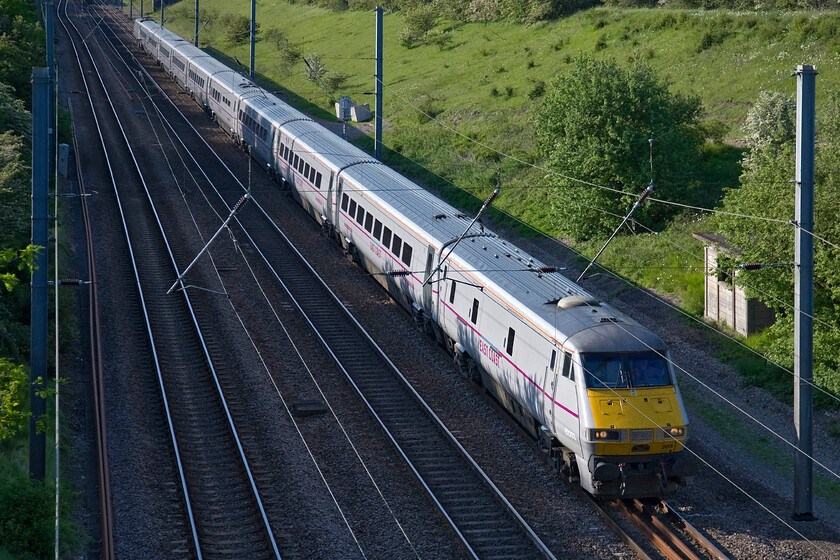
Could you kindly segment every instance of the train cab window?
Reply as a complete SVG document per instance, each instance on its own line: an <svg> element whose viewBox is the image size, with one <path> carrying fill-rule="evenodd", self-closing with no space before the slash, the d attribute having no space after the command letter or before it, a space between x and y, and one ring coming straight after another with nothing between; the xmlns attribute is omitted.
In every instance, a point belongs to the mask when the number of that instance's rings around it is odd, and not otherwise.
<svg viewBox="0 0 840 560"><path fill-rule="evenodd" d="M455 297L456 291L456 285L457 285L455 280L451 280L451 284L449 296L449 303L453 305Z"/></svg>
<svg viewBox="0 0 840 560"><path fill-rule="evenodd" d="M357 206L355 201L354 200L350 200L349 210L349 214L351 218L355 216L356 208Z"/></svg>
<svg viewBox="0 0 840 560"><path fill-rule="evenodd" d="M373 222L374 218L373 218L372 214L368 213L366 217L364 226L365 228L368 232L372 232Z"/></svg>
<svg viewBox="0 0 840 560"><path fill-rule="evenodd" d="M383 245L386 249L391 246L390 245L392 233L390 229L385 225L384 228L381 241Z"/></svg>
<svg viewBox="0 0 840 560"><path fill-rule="evenodd" d="M569 352L564 352L564 359L562 372L562 376L574 381L574 371L572 365L572 356Z"/></svg>
<svg viewBox="0 0 840 560"><path fill-rule="evenodd" d="M315 184L316 188L321 189L322 175L319 171L315 176Z"/></svg>
<svg viewBox="0 0 840 560"><path fill-rule="evenodd" d="M359 204L358 209L356 216L356 221L361 225L363 224L365 216L365 212L364 208L360 205Z"/></svg>
<svg viewBox="0 0 840 560"><path fill-rule="evenodd" d="M395 257L397 257L400 255L402 246L402 240L398 235L394 234L392 242L392 252Z"/></svg>
<svg viewBox="0 0 840 560"><path fill-rule="evenodd" d="M405 243L403 246L402 257L402 261L408 266L410 266L413 249L409 244Z"/></svg>
<svg viewBox="0 0 840 560"><path fill-rule="evenodd" d="M345 193L342 194L341 210L346 212L348 207L349 199L348 195Z"/></svg>
<svg viewBox="0 0 840 560"><path fill-rule="evenodd" d="M507 354L512 356L513 352L514 343L515 337L515 331L513 328L509 328L506 345L506 350Z"/></svg>
<svg viewBox="0 0 840 560"><path fill-rule="evenodd" d="M474 299L473 302L470 319L473 324L477 323L478 312L479 308L479 303L477 299Z"/></svg>
<svg viewBox="0 0 840 560"><path fill-rule="evenodd" d="M382 230L382 223L377 219L374 224L373 231L373 235L376 239L380 239Z"/></svg>
<svg viewBox="0 0 840 560"><path fill-rule="evenodd" d="M551 372L552 371L553 371L556 364L556 361L557 353L556 349L552 349L549 368Z"/></svg>

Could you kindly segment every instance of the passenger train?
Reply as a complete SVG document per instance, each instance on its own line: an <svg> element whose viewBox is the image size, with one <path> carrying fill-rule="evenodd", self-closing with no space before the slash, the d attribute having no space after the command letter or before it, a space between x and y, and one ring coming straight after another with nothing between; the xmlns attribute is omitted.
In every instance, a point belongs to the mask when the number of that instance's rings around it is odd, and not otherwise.
<svg viewBox="0 0 840 560"><path fill-rule="evenodd" d="M468 216L424 190L182 38L152 21L140 18L133 23L136 40L277 182L289 188L296 201L410 312L419 327L451 352L463 374L486 388L535 437L558 470L593 495L607 498L654 497L671 493L691 472L693 465L683 448L689 423L664 342L658 336L483 226L474 225Z"/></svg>

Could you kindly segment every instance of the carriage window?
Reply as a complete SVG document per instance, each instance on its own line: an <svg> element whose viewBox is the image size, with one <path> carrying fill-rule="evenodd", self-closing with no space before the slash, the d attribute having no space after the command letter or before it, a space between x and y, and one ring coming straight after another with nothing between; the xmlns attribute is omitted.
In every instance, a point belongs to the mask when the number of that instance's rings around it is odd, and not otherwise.
<svg viewBox="0 0 840 560"><path fill-rule="evenodd" d="M373 229L373 235L376 239L380 239L382 230L382 223L377 219L375 222Z"/></svg>
<svg viewBox="0 0 840 560"><path fill-rule="evenodd" d="M284 158L287 162L289 161L290 153L291 149L287 146L286 145L284 152Z"/></svg>
<svg viewBox="0 0 840 560"><path fill-rule="evenodd" d="M293 158L292 162L292 166L296 169L298 168L298 163L299 159L297 155L294 155Z"/></svg>
<svg viewBox="0 0 840 560"><path fill-rule="evenodd" d="M367 231L370 232L372 231L373 223L373 218L372 214L368 213L366 218L365 220L365 224L364 226Z"/></svg>
<svg viewBox="0 0 840 560"><path fill-rule="evenodd" d="M351 199L350 201L349 212L350 217L354 217L355 216L356 208L357 206L355 201Z"/></svg>
<svg viewBox="0 0 840 560"><path fill-rule="evenodd" d="M310 166L308 163L304 162L303 171L304 178L308 179L309 178L310 170Z"/></svg>
<svg viewBox="0 0 840 560"><path fill-rule="evenodd" d="M347 211L349 199L348 195L345 193L342 194L341 210L343 211Z"/></svg>
<svg viewBox="0 0 840 560"><path fill-rule="evenodd" d="M476 325L478 315L479 303L477 299L474 299L473 302L471 313L471 322Z"/></svg>
<svg viewBox="0 0 840 560"><path fill-rule="evenodd" d="M402 260L407 266L410 266L413 250L411 246L406 243L403 245Z"/></svg>
<svg viewBox="0 0 840 560"><path fill-rule="evenodd" d="M506 350L507 354L512 356L513 352L514 343L515 337L515 331L513 328L509 328L507 340Z"/></svg>
<svg viewBox="0 0 840 560"><path fill-rule="evenodd" d="M310 167L310 171L309 176L310 182L314 183L315 181L316 171L314 167Z"/></svg>
<svg viewBox="0 0 840 560"><path fill-rule="evenodd" d="M322 175L321 173L317 173L315 176L315 184L316 188L320 189L321 187Z"/></svg>
<svg viewBox="0 0 840 560"><path fill-rule="evenodd" d="M457 285L455 280L451 280L451 286L450 290L449 299L450 304L454 303L455 296L456 290L456 285Z"/></svg>
<svg viewBox="0 0 840 560"><path fill-rule="evenodd" d="M562 376L568 378L572 381L574 381L574 372L572 368L572 356L568 352L564 352L564 361L563 365Z"/></svg>
<svg viewBox="0 0 840 560"><path fill-rule="evenodd" d="M551 355L549 370L553 371L556 363L557 350L553 349Z"/></svg>
<svg viewBox="0 0 840 560"><path fill-rule="evenodd" d="M392 252L396 258L400 255L402 244L402 240L398 235L394 234L392 242Z"/></svg>
<svg viewBox="0 0 840 560"><path fill-rule="evenodd" d="M365 211L364 208L359 205L358 210L356 216L356 221L361 225L363 224L365 215Z"/></svg>
<svg viewBox="0 0 840 560"><path fill-rule="evenodd" d="M282 142L279 144L279 148L278 152L280 156L280 157L285 159L285 146Z"/></svg>
<svg viewBox="0 0 840 560"><path fill-rule="evenodd" d="M383 246L387 249L390 245L392 233L390 229L386 226L385 225L383 232L381 241L382 241Z"/></svg>

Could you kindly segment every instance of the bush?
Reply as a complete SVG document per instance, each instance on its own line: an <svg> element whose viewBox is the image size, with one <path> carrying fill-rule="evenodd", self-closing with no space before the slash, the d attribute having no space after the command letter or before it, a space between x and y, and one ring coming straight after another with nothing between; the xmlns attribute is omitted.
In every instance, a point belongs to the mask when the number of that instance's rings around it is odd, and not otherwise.
<svg viewBox="0 0 840 560"><path fill-rule="evenodd" d="M677 175L683 169L693 169L699 162L699 148L703 141L698 125L702 111L699 99L670 93L668 82L659 77L649 65L640 62L623 67L612 61L598 61L589 56L581 56L575 62L575 66L560 77L543 101L534 121L541 153L552 169L563 175L625 191L640 193L650 180L650 155L649 138L668 138L667 146L654 146L653 166L657 171L655 178L661 198L688 203L694 190ZM563 205L561 214L564 219L557 223L558 231L577 240L610 234L619 223L608 212L621 216L627 213L635 200L635 196L624 196L552 175L551 180ZM650 204L641 206L634 217L648 226L659 230L676 211L670 206Z"/></svg>
<svg viewBox="0 0 840 560"><path fill-rule="evenodd" d="M237 15L231 17L227 25L225 33L226 40L233 45L242 44L248 42L250 38L250 18L243 15ZM255 30L255 35L259 32L260 23L256 23Z"/></svg>
<svg viewBox="0 0 840 560"><path fill-rule="evenodd" d="M342 87L350 77L349 75L339 72L328 72L323 78L324 81L328 88L334 93Z"/></svg>
<svg viewBox="0 0 840 560"><path fill-rule="evenodd" d="M21 559L43 559L50 558L53 551L53 538L54 524L53 511L54 497L52 491L41 483L29 480L25 474L18 474L0 478L0 542L9 553L17 555Z"/></svg>

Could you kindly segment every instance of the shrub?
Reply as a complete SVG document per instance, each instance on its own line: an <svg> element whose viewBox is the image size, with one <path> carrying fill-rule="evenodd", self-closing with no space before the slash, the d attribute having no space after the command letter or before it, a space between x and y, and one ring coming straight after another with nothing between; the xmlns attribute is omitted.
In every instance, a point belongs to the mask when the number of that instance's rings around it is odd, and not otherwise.
<svg viewBox="0 0 840 560"><path fill-rule="evenodd" d="M18 555L20 559L35 559L51 557L53 546L53 531L54 527L53 510L53 492L41 483L28 480L24 473L0 478L0 541L9 553Z"/></svg>
<svg viewBox="0 0 840 560"><path fill-rule="evenodd" d="M232 45L241 44L249 41L250 37L250 18L243 15L237 15L231 17L227 25L225 33L226 40ZM259 32L260 23L256 23L255 28L255 35Z"/></svg>
<svg viewBox="0 0 840 560"><path fill-rule="evenodd" d="M328 72L323 78L324 81L329 89L334 92L342 88L342 87L350 77L349 75L339 72Z"/></svg>
<svg viewBox="0 0 840 560"><path fill-rule="evenodd" d="M594 46L594 49L596 52L604 49L607 47L606 35L602 34L602 35L598 37Z"/></svg>
<svg viewBox="0 0 840 560"><path fill-rule="evenodd" d="M528 94L528 98L533 101L540 97L544 95L546 89L546 85L545 81L539 80L532 80L532 88Z"/></svg>
<svg viewBox="0 0 840 560"><path fill-rule="evenodd" d="M438 46L439 50L441 51L451 43L453 38L451 32L439 30L431 30L425 34L424 38L427 43Z"/></svg>
<svg viewBox="0 0 840 560"><path fill-rule="evenodd" d="M311 53L307 58L303 58L306 64L304 70L307 80L314 83L319 83L320 81L327 72L326 68L321 61L318 53Z"/></svg>

